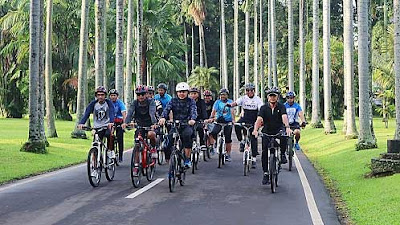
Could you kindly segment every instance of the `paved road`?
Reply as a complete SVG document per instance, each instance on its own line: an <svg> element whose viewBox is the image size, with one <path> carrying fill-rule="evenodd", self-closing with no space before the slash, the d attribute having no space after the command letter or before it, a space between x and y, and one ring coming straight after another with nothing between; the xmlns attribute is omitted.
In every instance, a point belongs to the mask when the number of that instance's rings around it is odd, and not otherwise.
<svg viewBox="0 0 400 225"><path fill-rule="evenodd" d="M35 224L40 225L55 224L59 225L90 224L121 224L150 225L156 224L193 225L230 225L235 224L258 225L262 224L299 225L319 224L334 225L339 224L334 207L316 172L301 152L297 152L297 157L305 173L313 195L304 190L299 174L299 163L293 171L288 171L286 165L283 166L277 193L272 194L269 186L261 186L262 177L261 164L246 177L242 175L241 153L234 149L233 155L233 162L226 164L222 169L217 169L217 156L207 162L200 162L198 174L187 174L185 187L177 186L174 194L169 192L167 179L167 166L157 166L156 179L165 179L155 186L134 198L130 199L125 198L139 189L134 189L130 181L129 166L130 153L126 153L124 163L117 168L115 181L109 182L103 177L99 188L92 188L87 180L86 169L85 165L78 166L36 177L5 186L0 186L0 224L5 225ZM306 199L314 198L318 210L312 210L312 200L308 205ZM144 177L143 186L149 184ZM323 221L318 222L318 214ZM233 147L237 150L237 141Z"/></svg>

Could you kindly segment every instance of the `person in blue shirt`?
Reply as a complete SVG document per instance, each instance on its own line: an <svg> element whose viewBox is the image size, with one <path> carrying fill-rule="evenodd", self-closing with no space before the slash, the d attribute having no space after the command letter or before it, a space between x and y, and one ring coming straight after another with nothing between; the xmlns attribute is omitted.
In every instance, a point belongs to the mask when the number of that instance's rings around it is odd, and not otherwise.
<svg viewBox="0 0 400 225"><path fill-rule="evenodd" d="M154 99L160 101L162 105L163 109L165 109L165 108L170 101L171 101L172 97L168 94L166 93L167 91L167 85L163 83L161 83L157 86L158 92L157 96L156 94L154 98Z"/></svg>
<svg viewBox="0 0 400 225"><path fill-rule="evenodd" d="M234 103L230 98L228 100L229 92L226 88L222 88L219 92L220 99L216 100L214 104L210 119L206 121L209 123L213 122L222 123L235 123L234 109L226 105ZM227 153L226 156L226 161L229 162L231 161L231 157L232 141L231 137L232 131L232 125L227 125L224 129L226 148ZM210 134L212 138L211 143L214 143L216 139L218 134L221 130L223 126L216 124L211 130Z"/></svg>
<svg viewBox="0 0 400 225"><path fill-rule="evenodd" d="M119 95L118 91L115 89L111 89L109 92L109 97L112 102L114 106L114 110L115 114L114 119L114 124L117 125L122 125L126 118L127 112L125 105L120 99L118 99ZM116 127L116 136L118 144L119 154L119 162L122 162L123 158L123 152L124 148L123 141L123 133L124 135L123 129L121 126L117 126L119 127Z"/></svg>
<svg viewBox="0 0 400 225"><path fill-rule="evenodd" d="M287 114L289 122L289 125L294 132L296 142L295 145L296 150L300 150L299 142L300 138L300 127L305 127L306 125L306 121L301 106L297 103L295 101L296 94L292 91L289 91L286 95L286 100L287 100L285 104ZM299 117L301 121L301 125L299 122Z"/></svg>

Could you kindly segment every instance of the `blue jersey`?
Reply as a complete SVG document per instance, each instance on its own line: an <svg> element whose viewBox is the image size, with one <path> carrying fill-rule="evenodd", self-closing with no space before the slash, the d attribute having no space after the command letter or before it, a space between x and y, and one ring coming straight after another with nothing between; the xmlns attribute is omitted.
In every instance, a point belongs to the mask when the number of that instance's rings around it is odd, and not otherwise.
<svg viewBox="0 0 400 225"><path fill-rule="evenodd" d="M291 106L287 101L284 105L285 105L289 122L289 124L294 124L292 123L298 122L299 112L303 111L302 110L301 106L297 103L293 103Z"/></svg>
<svg viewBox="0 0 400 225"><path fill-rule="evenodd" d="M216 117L218 121L218 118L222 117L224 118L226 122L232 122L233 120L231 110L233 109L229 107L225 107L227 103L232 103L234 102L230 99L229 99L225 101L219 100L217 100L214 104L213 108L216 112Z"/></svg>
<svg viewBox="0 0 400 225"><path fill-rule="evenodd" d="M169 94L165 93L163 97L162 95L162 97L158 94L155 95L154 99L160 101L162 105L163 108L165 108L169 102L170 102L172 98Z"/></svg>
<svg viewBox="0 0 400 225"><path fill-rule="evenodd" d="M113 101L115 116L115 118L123 119L123 117L122 112L126 111L126 107L125 105L121 100L117 99L114 103Z"/></svg>

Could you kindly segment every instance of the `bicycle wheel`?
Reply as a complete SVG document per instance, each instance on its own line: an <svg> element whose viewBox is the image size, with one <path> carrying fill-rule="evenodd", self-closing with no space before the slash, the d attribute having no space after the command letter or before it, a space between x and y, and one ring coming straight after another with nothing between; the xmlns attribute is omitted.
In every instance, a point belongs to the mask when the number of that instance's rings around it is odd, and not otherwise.
<svg viewBox="0 0 400 225"><path fill-rule="evenodd" d="M276 180L277 182L276 175L276 159L274 155L275 154L271 154L269 160L269 175L271 186L271 192L274 193L276 192Z"/></svg>
<svg viewBox="0 0 400 225"><path fill-rule="evenodd" d="M115 162L115 158L111 158L109 154L111 154L111 152L109 150L106 154L106 165L105 172L106 178L108 181L112 181L114 179L115 173L115 166L116 168Z"/></svg>
<svg viewBox="0 0 400 225"><path fill-rule="evenodd" d="M98 187L101 179L101 166L97 160L98 154L98 150L95 148L91 148L88 154L87 166L87 170L89 181L90 184L94 187Z"/></svg>
<svg viewBox="0 0 400 225"><path fill-rule="evenodd" d="M225 164L224 163L224 161L223 163L225 157L224 156L222 153L222 147L224 146L220 145L219 144L218 153L219 158L218 163L218 168L221 168L221 165Z"/></svg>
<svg viewBox="0 0 400 225"><path fill-rule="evenodd" d="M183 165L183 159L179 159L178 163L179 179L180 186L184 186L185 185L186 171L186 170Z"/></svg>
<svg viewBox="0 0 400 225"><path fill-rule="evenodd" d="M291 138L289 138L288 143L288 151L287 149L289 161L288 163L289 165L289 171L291 171L292 170L293 158L294 153L293 148L293 139Z"/></svg>
<svg viewBox="0 0 400 225"><path fill-rule="evenodd" d="M156 163L157 165L156 159L151 157L151 152L148 156L148 163L146 169L146 177L148 181L152 181L153 180L156 168Z"/></svg>
<svg viewBox="0 0 400 225"><path fill-rule="evenodd" d="M191 155L192 165L192 174L194 174L196 169L195 169L197 161L196 163L196 153L192 151Z"/></svg>
<svg viewBox="0 0 400 225"><path fill-rule="evenodd" d="M119 166L119 149L118 142L116 141L114 141L114 145L115 157L115 165L118 166Z"/></svg>
<svg viewBox="0 0 400 225"><path fill-rule="evenodd" d="M198 170L198 166L200 159L199 161L200 156L200 152L198 150L196 153L196 160L195 169Z"/></svg>
<svg viewBox="0 0 400 225"><path fill-rule="evenodd" d="M176 180L177 176L176 178L177 166L176 155L173 153L171 156L170 161L168 177L169 177L169 188L170 192L174 192L175 188Z"/></svg>
<svg viewBox="0 0 400 225"><path fill-rule="evenodd" d="M249 171L249 167L248 163L249 165L248 157L248 153L246 150L244 153L243 160L244 172L244 176L247 176Z"/></svg>
<svg viewBox="0 0 400 225"><path fill-rule="evenodd" d="M132 153L131 164L131 168L130 170L132 183L135 188L138 188L141 181L142 175L142 166L140 162L140 157L141 157L139 149L136 148L138 147L135 147L133 152ZM134 159L136 158L135 155L137 154L139 155L138 160ZM136 163L136 167L135 165Z"/></svg>

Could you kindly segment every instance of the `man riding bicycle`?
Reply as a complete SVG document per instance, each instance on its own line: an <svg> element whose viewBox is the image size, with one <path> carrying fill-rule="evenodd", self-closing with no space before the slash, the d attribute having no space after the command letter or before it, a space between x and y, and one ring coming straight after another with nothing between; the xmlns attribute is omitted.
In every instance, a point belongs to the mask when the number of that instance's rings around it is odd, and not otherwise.
<svg viewBox="0 0 400 225"><path fill-rule="evenodd" d="M210 118L214 103L213 96L212 97L212 92L208 90L205 90L203 93L205 105L206 105L207 118Z"/></svg>
<svg viewBox="0 0 400 225"><path fill-rule="evenodd" d="M297 103L295 101L296 94L292 91L289 91L286 95L287 100L285 104L286 109L290 126L293 131L294 129L295 141L296 139L295 146L296 150L300 150L299 142L300 138L300 127L304 128L306 125L306 121L304 116L304 112L302 110L301 106ZM298 121L299 117L301 121L301 125Z"/></svg>
<svg viewBox="0 0 400 225"><path fill-rule="evenodd" d="M191 88L189 92L190 96L196 103L197 111L197 115L196 122L203 121L207 119L208 119L206 110L206 106L204 100L200 98L200 91L198 88L194 87L192 88ZM196 126L195 127L195 133L197 130L200 140L200 142L201 148L205 147L204 133L204 129L202 125L200 124Z"/></svg>
<svg viewBox="0 0 400 225"><path fill-rule="evenodd" d="M290 134L291 130L289 124L285 106L277 101L280 95L280 91L277 87L273 87L267 90L266 95L267 93L268 102L260 108L256 122L255 122L253 134L256 138L258 135L258 130L263 124L262 132L270 135L274 135L278 133L286 131L286 134ZM268 184L269 180L268 169L268 154L267 150L270 139L263 136L262 143L262 165L264 173L263 176L262 184ZM287 146L287 137L280 137L281 161L282 164L288 163L285 154Z"/></svg>
<svg viewBox="0 0 400 225"><path fill-rule="evenodd" d="M165 83L161 83L157 86L158 92L159 93L155 95L154 99L160 101L162 105L163 109L165 109L166 105L171 101L172 97L168 94L166 93L167 91L167 85Z"/></svg>
<svg viewBox="0 0 400 225"><path fill-rule="evenodd" d="M131 122L134 118L136 124L141 127L150 127L155 128L157 121L155 115L156 108L155 103L153 100L147 98L147 88L143 85L138 85L135 90L136 96L137 94L137 99L132 102L129 107L128 114L124 123L123 126L125 128L127 124L132 124ZM156 133L152 130L147 132L147 137L150 141L151 146L155 148L156 140ZM135 136L136 138L140 131L145 138L146 132L141 129L136 130Z"/></svg>
<svg viewBox="0 0 400 225"><path fill-rule="evenodd" d="M113 102L115 115L114 118L114 124L117 125L122 125L126 118L126 108L124 103L119 99L118 100L119 95L118 91L115 89L111 89L109 92L109 97L112 102ZM123 152L124 148L123 141L123 134L124 134L123 130L121 126L116 127L116 136L118 144L119 154L119 162L123 162Z"/></svg>
<svg viewBox="0 0 400 225"><path fill-rule="evenodd" d="M186 168L191 168L191 162L190 160L191 156L192 140L193 128L194 124L197 117L197 109L196 104L194 100L188 97L189 91L189 86L186 82L182 82L177 84L176 88L177 96L176 98L172 98L170 102L166 106L163 112L162 117L159 121L159 123L162 127L164 125L167 119L169 119L170 112L172 111L174 121L178 120L181 121L188 122L187 126L186 124L181 125L178 131L180 134L183 146L185 150L185 154L186 158L184 164ZM165 152L165 157L167 161L169 161L171 153L173 143L170 141ZM169 140L173 140L172 133L169 134Z"/></svg>
<svg viewBox="0 0 400 225"><path fill-rule="evenodd" d="M229 91L225 88L223 88L219 91L220 99L215 102L213 108L210 118L207 122L212 122L223 123L227 124L228 123L234 123L235 119L234 114L234 110L226 105L234 102L230 99L228 99ZM224 127L224 131L226 147L227 154L225 159L228 163L232 161L231 156L232 141L231 137L232 131L232 125L228 125ZM216 124L213 128L210 133L212 137L211 143L214 143L217 138L218 133L222 130L222 125Z"/></svg>
<svg viewBox="0 0 400 225"><path fill-rule="evenodd" d="M261 98L254 94L255 89L255 85L251 83L245 85L246 95L241 97L231 104L227 104L232 107L236 106L240 106L243 108L244 112L243 116L236 122L238 123L255 124L259 110L263 104ZM258 154L257 143L257 139L251 134L246 134L250 135L252 154L252 168L256 168L256 157ZM240 126L235 126L235 131L237 138L240 143L240 152L244 152L245 143L243 139L243 134L246 130ZM252 132L253 128L248 131Z"/></svg>
<svg viewBox="0 0 400 225"><path fill-rule="evenodd" d="M107 139L107 144L112 150L111 144L109 139L113 125L114 118L115 114L114 110L114 106L111 100L106 99L107 91L103 86L96 87L95 95L96 99L89 103L82 118L81 119L78 125L78 129L83 129L84 126L91 113L93 114L93 127L96 131L98 135L101 141L105 136Z"/></svg>

